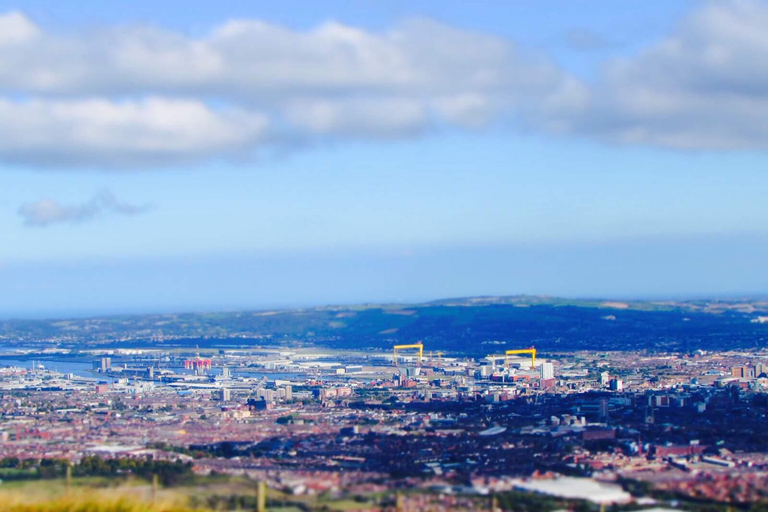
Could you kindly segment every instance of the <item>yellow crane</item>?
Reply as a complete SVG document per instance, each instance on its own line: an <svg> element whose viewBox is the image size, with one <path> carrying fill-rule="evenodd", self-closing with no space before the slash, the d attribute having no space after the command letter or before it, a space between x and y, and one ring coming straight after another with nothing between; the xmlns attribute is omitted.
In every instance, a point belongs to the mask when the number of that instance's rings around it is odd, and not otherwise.
<svg viewBox="0 0 768 512"><path fill-rule="evenodd" d="M505 366L509 366L509 356L519 354L531 354L531 369L533 369L535 364L536 354L536 349L532 347L527 349L521 349L507 350L505 353Z"/></svg>
<svg viewBox="0 0 768 512"><path fill-rule="evenodd" d="M393 361L395 366L398 366L398 351L406 349L418 349L418 365L421 366L423 354L423 343L420 342L413 344L395 345L393 351Z"/></svg>
<svg viewBox="0 0 768 512"><path fill-rule="evenodd" d="M441 351L436 351L435 353L437 357L437 363L438 365L442 364L442 355L445 353ZM429 358L428 358L431 363L434 363L433 353L431 350L429 353Z"/></svg>

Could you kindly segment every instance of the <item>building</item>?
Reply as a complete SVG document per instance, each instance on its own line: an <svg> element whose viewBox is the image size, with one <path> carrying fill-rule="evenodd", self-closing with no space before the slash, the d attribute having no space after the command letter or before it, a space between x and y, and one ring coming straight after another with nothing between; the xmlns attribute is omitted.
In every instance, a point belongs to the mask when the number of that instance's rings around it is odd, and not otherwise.
<svg viewBox="0 0 768 512"><path fill-rule="evenodd" d="M338 398L347 397L352 395L352 388L348 387L339 387L337 388L327 388L317 389L313 391L315 397L321 401Z"/></svg>
<svg viewBox="0 0 768 512"><path fill-rule="evenodd" d="M93 368L102 372L105 372L111 368L111 357L103 357L98 360L93 362Z"/></svg>
<svg viewBox="0 0 768 512"><path fill-rule="evenodd" d="M556 385L556 381L553 377L552 379L544 379L540 380L540 388L543 389L551 389L555 387Z"/></svg>
<svg viewBox="0 0 768 512"><path fill-rule="evenodd" d="M187 370L192 370L199 371L210 370L212 367L212 359L202 358L198 357L190 359L184 361L184 368Z"/></svg>
<svg viewBox="0 0 768 512"><path fill-rule="evenodd" d="M278 395L276 390L261 388L257 388L255 391L255 395L260 398L261 398L270 403L274 403L276 400Z"/></svg>
<svg viewBox="0 0 768 512"><path fill-rule="evenodd" d="M623 380L617 377L612 379L611 378L609 385L610 390L613 391L619 392L623 391Z"/></svg>
<svg viewBox="0 0 768 512"><path fill-rule="evenodd" d="M228 388L221 388L220 393L220 398L221 400L226 402L231 401L231 390Z"/></svg>
<svg viewBox="0 0 768 512"><path fill-rule="evenodd" d="M292 396L292 386L288 385L282 387L278 387L276 391L277 393L277 399L285 401L291 401L293 397Z"/></svg>
<svg viewBox="0 0 768 512"><path fill-rule="evenodd" d="M540 364L540 376L541 380L549 380L554 379L554 367L553 363L545 362Z"/></svg>
<svg viewBox="0 0 768 512"><path fill-rule="evenodd" d="M604 421L608 418L609 413L608 400L604 398L600 400L599 405L599 418Z"/></svg>
<svg viewBox="0 0 768 512"><path fill-rule="evenodd" d="M419 367L406 367L405 370L405 375L408 377L415 377L420 375L421 368Z"/></svg>
<svg viewBox="0 0 768 512"><path fill-rule="evenodd" d="M743 378L756 378L756 368L747 366L742 366L740 367L732 367L731 372L732 377Z"/></svg>

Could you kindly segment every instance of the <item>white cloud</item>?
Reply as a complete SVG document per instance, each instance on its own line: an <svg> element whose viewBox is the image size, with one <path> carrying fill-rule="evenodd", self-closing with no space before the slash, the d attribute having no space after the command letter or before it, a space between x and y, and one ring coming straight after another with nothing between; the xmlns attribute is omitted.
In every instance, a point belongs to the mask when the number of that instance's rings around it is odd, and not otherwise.
<svg viewBox="0 0 768 512"><path fill-rule="evenodd" d="M103 191L84 203L77 205L65 205L51 199L46 199L25 203L20 206L18 213L22 218L25 225L33 227L44 227L54 224L66 223L73 224L86 222L107 214L112 214L126 216L133 216L144 212L150 208L146 205L138 206L119 201L110 191Z"/></svg>
<svg viewBox="0 0 768 512"><path fill-rule="evenodd" d="M368 136L386 137L391 136L400 136L420 132L428 127L429 119L427 109L423 102L408 98L381 98L376 101L367 99L305 100L299 99L291 103L286 110L287 120L293 125L314 134L325 135L331 134L349 137Z"/></svg>
<svg viewBox="0 0 768 512"><path fill-rule="evenodd" d="M479 94L471 93L459 94L436 97L432 103L434 109L446 120L461 126L470 128L484 126L493 118L495 109L498 109L503 104L503 100L499 99L493 101L490 97Z"/></svg>
<svg viewBox="0 0 768 512"><path fill-rule="evenodd" d="M684 19L670 36L634 56L613 61L607 65L601 81L593 87L573 86L571 92L572 104L544 105L543 115L531 120L537 125L559 133L580 135L620 144L639 144L680 149L768 149L768 126L764 121L768 115L768 11L768 3L755 0L725 0L707 2Z"/></svg>
<svg viewBox="0 0 768 512"><path fill-rule="evenodd" d="M215 110L198 100L148 98L136 101L112 101L96 99L76 100L39 100L20 101L0 100L0 157L7 162L36 165L123 168L138 166L170 164L250 151L262 138L267 127L267 119L261 115L233 109Z"/></svg>
<svg viewBox="0 0 768 512"><path fill-rule="evenodd" d="M543 86L550 87L559 77L558 71L545 61L521 54L509 40L480 33L472 33L427 20L411 20L379 34L336 23L327 23L309 31L297 31L259 21L234 20L216 27L205 37L195 38L159 28L144 26L114 27L75 36L45 33L0 51L0 89L42 94L139 94L151 91L160 94L201 94L246 99L256 102L304 96L346 93L400 95L432 95L505 90L506 94L535 91ZM32 23L24 17L13 24Z"/></svg>
<svg viewBox="0 0 768 512"><path fill-rule="evenodd" d="M63 33L43 29L19 11L0 16L0 162L31 166L113 168L171 166L248 155L270 145L308 140L412 137L446 125L475 130L510 117L547 133L586 137L617 144L639 144L677 148L738 149L768 147L768 126L763 121L768 111L768 4L757 0L710 1L693 11L667 38L633 56L611 61L594 85L569 77L545 57L528 53L506 38L464 30L423 19L405 21L380 32L330 22L309 30L296 30L256 20L230 20L197 37L151 25L106 26L90 31Z"/></svg>
<svg viewBox="0 0 768 512"><path fill-rule="evenodd" d="M510 114L515 107L558 90L563 75L547 59L522 53L509 39L470 32L426 20L410 20L378 33L329 22L304 32L254 20L231 20L199 38L149 25L109 26L87 32L68 34L44 30L22 14L15 12L0 17L0 57L0 136L9 135L0 145L0 160L30 165L67 165L105 167L175 164L231 156L267 143L281 143L281 139L380 138L408 137L447 123L473 129Z"/></svg>
<svg viewBox="0 0 768 512"><path fill-rule="evenodd" d="M0 46L7 45L18 44L31 41L38 36L40 32L37 26L28 19L23 13L17 11L13 11L4 15L0 15Z"/></svg>

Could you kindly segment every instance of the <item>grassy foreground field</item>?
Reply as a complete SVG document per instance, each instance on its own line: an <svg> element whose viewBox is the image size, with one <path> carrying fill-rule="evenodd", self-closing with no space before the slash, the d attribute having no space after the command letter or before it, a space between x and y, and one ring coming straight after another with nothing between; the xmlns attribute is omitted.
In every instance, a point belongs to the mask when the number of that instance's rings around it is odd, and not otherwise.
<svg viewBox="0 0 768 512"><path fill-rule="evenodd" d="M3 482L0 486L0 512L192 512L221 511L252 511L256 509L256 482L243 477L218 476L214 477L194 477L177 486L155 488L145 480L134 478L119 478L97 477L73 478L68 486L64 479ZM371 503L342 499L305 496L293 496L274 489L267 489L268 511L273 512L308 512L316 510L331 512L341 512L352 510L380 509Z"/></svg>
<svg viewBox="0 0 768 512"><path fill-rule="evenodd" d="M156 501L148 501L125 494L118 496L108 496L101 492L94 495L77 495L45 500L30 500L14 498L4 502L0 507L3 511L12 512L190 512L194 510L180 503Z"/></svg>
<svg viewBox="0 0 768 512"><path fill-rule="evenodd" d="M62 480L45 480L14 482L5 482L0 485L0 510L10 512L186 512L191 510L187 496L168 489L153 491L152 486L144 482L123 481L118 483L104 478L83 478L73 480L69 486Z"/></svg>

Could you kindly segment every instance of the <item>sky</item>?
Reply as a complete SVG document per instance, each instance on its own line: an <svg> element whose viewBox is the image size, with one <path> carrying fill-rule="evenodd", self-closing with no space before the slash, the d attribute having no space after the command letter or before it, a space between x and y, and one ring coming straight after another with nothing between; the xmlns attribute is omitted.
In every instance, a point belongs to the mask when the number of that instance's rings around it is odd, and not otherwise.
<svg viewBox="0 0 768 512"><path fill-rule="evenodd" d="M768 294L768 206L768 63L768 0L618 2L614 0L523 2L500 0L216 1L53 2L0 0L0 318L287 307L364 302L408 302L472 295L546 294L573 297L662 298L755 296Z"/></svg>

